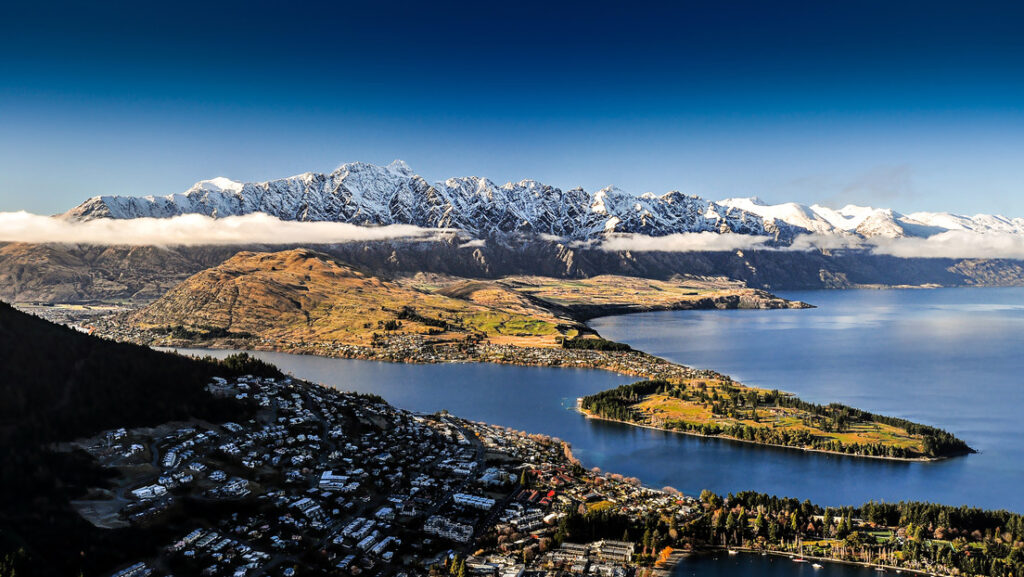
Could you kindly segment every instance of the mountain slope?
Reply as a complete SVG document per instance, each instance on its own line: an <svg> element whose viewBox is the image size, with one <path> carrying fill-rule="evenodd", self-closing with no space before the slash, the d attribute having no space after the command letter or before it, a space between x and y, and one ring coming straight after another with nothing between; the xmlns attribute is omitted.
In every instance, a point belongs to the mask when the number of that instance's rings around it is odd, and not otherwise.
<svg viewBox="0 0 1024 577"><path fill-rule="evenodd" d="M0 247L0 298L12 302L36 301L51 302L85 302L99 300L133 300L147 302L160 296L193 273L221 262L237 252L238 248L216 247L190 247L186 250L151 246L124 247L87 245L9 243Z"/></svg>
<svg viewBox="0 0 1024 577"><path fill-rule="evenodd" d="M115 426L132 426L170 420L193 414L207 414L213 402L203 388L211 376L231 372L215 363L201 362L139 346L103 340L20 312L0 301L0 394L5 400L0 406L0 440L32 436L41 441L68 438Z"/></svg>
<svg viewBox="0 0 1024 577"><path fill-rule="evenodd" d="M104 565L105 561L147 541L147 533L97 529L72 510L67 500L81 495L88 487L103 486L109 473L97 468L93 459L81 452L52 452L51 445L113 428L147 426L180 419L240 420L248 417L249 409L232 401L214 399L204 388L213 376L228 377L245 373L280 374L277 370L251 359L225 362L202 361L160 352L145 347L104 340L27 315L0 301L0 457L0 560L10 551L27 550L27 567L19 567L18 575L77 575L82 564Z"/></svg>
<svg viewBox="0 0 1024 577"><path fill-rule="evenodd" d="M461 248L457 241L385 241L312 247L375 276L398 277L422 272L476 278L497 279L512 275L534 275L567 279L579 279L606 274L664 280L679 277L726 277L752 287L775 291L872 286L924 285L955 286L1024 286L1024 268L1021 261L973 259L900 258L847 251L832 254L817 251L671 252L614 252L539 239L510 246L495 242L481 247ZM193 274L223 262L240 251L274 251L295 246L143 247L40 244L0 244L0 299L10 302L83 303L118 301L151 302Z"/></svg>
<svg viewBox="0 0 1024 577"><path fill-rule="evenodd" d="M366 346L381 338L399 339L407 336L427 342L486 339L490 342L556 346L555 338L570 327L581 328L576 322L531 302L508 299L475 300L421 290L363 273L328 256L305 248L273 253L242 252L216 267L197 273L152 304L131 315L130 322L140 328L171 331L179 325L188 331L240 337L252 335L274 343L310 341Z"/></svg>

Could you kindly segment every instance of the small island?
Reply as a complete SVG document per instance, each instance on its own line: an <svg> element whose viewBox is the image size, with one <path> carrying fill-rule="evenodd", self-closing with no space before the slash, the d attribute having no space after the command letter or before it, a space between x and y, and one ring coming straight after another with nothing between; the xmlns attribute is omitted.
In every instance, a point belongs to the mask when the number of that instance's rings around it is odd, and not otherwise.
<svg viewBox="0 0 1024 577"><path fill-rule="evenodd" d="M943 430L903 419L874 414L837 403L822 405L806 402L788 393L745 386L733 381L727 376L707 372L699 377L645 380L581 398L578 404L579 410L589 417L696 435L725 438L745 442L865 457L902 460L936 460L975 452L964 441Z"/></svg>

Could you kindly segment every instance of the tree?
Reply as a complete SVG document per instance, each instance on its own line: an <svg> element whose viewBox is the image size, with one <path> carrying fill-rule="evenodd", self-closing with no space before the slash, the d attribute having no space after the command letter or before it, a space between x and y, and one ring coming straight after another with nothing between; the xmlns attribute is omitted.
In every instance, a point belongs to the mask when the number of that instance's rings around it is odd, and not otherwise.
<svg viewBox="0 0 1024 577"><path fill-rule="evenodd" d="M725 523L725 529L727 534L729 538L733 537L735 530L737 526L737 522L736 518L732 512L730 512L727 517Z"/></svg>
<svg viewBox="0 0 1024 577"><path fill-rule="evenodd" d="M753 528L755 537L762 536L765 528L765 520L763 512L759 512L754 522Z"/></svg>
<svg viewBox="0 0 1024 577"><path fill-rule="evenodd" d="M521 487L528 488L530 479L529 478L525 468L521 473L520 480L519 478L519 483Z"/></svg>

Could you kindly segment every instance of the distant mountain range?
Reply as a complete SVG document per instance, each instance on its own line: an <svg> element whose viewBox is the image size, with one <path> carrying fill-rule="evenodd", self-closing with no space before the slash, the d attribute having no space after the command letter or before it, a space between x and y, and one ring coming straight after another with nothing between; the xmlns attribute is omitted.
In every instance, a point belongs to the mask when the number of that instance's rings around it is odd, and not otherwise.
<svg viewBox="0 0 1024 577"><path fill-rule="evenodd" d="M200 181L183 193L164 196L96 196L60 216L71 220L161 218L190 214L224 217L262 212L289 221L326 221L368 225L410 224L422 227L458 229L479 238L498 238L514 234L549 236L570 241L584 241L602 238L614 232L657 236L693 232L732 233L772 237L773 241L785 244L801 234L838 235L848 237L925 237L951 230L1024 234L1024 219L989 215L964 216L947 213L922 212L904 215L890 210L850 205L838 210L817 205L809 206L792 203L767 205L756 198L734 198L715 202L674 191L658 196L652 193L632 194L611 186L591 193L581 188L564 190L529 179L501 185L482 177L458 177L431 184L400 160L384 166L361 163L345 164L329 174L311 173L259 183L242 183L222 177Z"/></svg>

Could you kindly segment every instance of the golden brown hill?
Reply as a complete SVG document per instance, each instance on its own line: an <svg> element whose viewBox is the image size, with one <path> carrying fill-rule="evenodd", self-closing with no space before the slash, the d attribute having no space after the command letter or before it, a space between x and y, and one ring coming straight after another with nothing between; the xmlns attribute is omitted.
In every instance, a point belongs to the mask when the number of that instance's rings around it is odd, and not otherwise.
<svg viewBox="0 0 1024 577"><path fill-rule="evenodd" d="M601 275L586 279L561 279L533 276L512 276L503 279L499 282L510 290L538 301L561 307L575 318L582 320L607 315L659 310L718 309L742 308L753 309L808 308L808 304L782 299L762 290L749 288L740 283L719 277L705 278L690 278L668 281L613 275Z"/></svg>
<svg viewBox="0 0 1024 577"><path fill-rule="evenodd" d="M499 295L508 289L480 292L480 298L458 298L402 285L363 273L324 254L304 248L274 253L241 252L220 265L193 275L155 302L130 316L131 323L143 329L171 330L176 327L202 334L250 334L271 342L326 342L369 346L375 339L411 336L426 341L480 340L525 346L557 346L556 337L579 328L578 323L535 304L527 298L517 299Z"/></svg>

